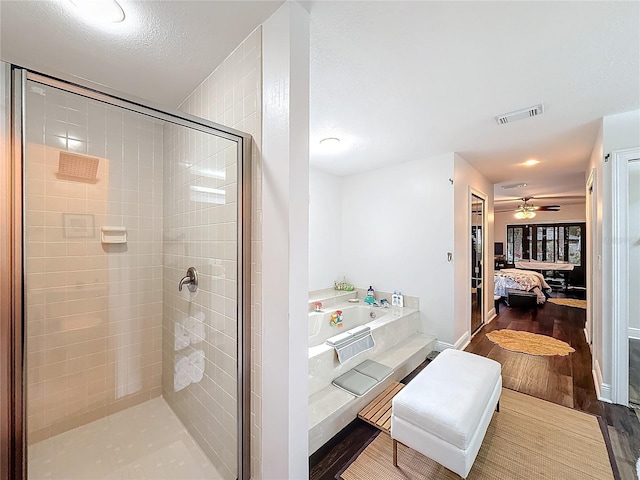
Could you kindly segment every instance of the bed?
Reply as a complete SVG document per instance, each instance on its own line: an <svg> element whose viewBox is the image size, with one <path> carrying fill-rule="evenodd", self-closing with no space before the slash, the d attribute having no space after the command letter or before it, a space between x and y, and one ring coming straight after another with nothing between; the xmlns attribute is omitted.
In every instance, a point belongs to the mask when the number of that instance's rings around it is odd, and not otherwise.
<svg viewBox="0 0 640 480"><path fill-rule="evenodd" d="M537 304L544 304L546 300L545 292L550 292L551 288L544 279L543 275L537 272L529 270L511 269L502 269L494 273L494 295L507 298L507 289L513 289L522 290L535 293L537 297Z"/></svg>

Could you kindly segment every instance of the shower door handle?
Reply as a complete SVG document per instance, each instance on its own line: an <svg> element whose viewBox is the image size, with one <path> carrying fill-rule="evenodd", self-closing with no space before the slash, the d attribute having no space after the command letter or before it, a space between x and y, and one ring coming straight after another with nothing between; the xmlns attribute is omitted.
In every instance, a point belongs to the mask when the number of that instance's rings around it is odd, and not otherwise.
<svg viewBox="0 0 640 480"><path fill-rule="evenodd" d="M193 267L189 267L187 271L187 276L183 277L179 283L178 289L181 293L183 285L187 285L188 290L192 293L196 293L198 286L198 277L196 269Z"/></svg>

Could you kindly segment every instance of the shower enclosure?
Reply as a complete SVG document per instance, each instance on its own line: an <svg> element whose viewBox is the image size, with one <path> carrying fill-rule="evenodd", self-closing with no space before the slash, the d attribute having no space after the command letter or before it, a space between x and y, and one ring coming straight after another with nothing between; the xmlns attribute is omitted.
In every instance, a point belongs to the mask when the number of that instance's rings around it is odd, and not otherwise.
<svg viewBox="0 0 640 480"><path fill-rule="evenodd" d="M12 122L12 192L5 193L15 212L10 225L3 224L3 239L11 237L13 280L11 296L3 292L2 302L11 302L11 325L6 329L7 312L3 310L3 347L10 347L13 378L3 378L3 395L14 400L14 408L2 425L2 432L15 437L10 467L17 478L249 478L249 458L250 192L250 135L178 112L170 112L62 80L2 64L4 112L3 125Z"/></svg>

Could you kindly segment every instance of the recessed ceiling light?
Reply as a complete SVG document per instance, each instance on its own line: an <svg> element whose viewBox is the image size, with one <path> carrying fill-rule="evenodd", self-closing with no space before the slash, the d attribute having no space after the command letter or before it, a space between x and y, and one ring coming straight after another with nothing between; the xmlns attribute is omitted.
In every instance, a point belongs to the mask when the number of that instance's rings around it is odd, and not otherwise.
<svg viewBox="0 0 640 480"><path fill-rule="evenodd" d="M340 139L336 137L329 137L323 139L318 142L322 145L327 146L335 146L339 144L340 143Z"/></svg>
<svg viewBox="0 0 640 480"><path fill-rule="evenodd" d="M533 166L539 163L540 163L540 161L535 159L529 159L522 164L525 166Z"/></svg>
<svg viewBox="0 0 640 480"><path fill-rule="evenodd" d="M103 22L117 23L122 22L125 18L125 14L121 6L114 0L70 0L73 5L83 14L88 16L95 20Z"/></svg>

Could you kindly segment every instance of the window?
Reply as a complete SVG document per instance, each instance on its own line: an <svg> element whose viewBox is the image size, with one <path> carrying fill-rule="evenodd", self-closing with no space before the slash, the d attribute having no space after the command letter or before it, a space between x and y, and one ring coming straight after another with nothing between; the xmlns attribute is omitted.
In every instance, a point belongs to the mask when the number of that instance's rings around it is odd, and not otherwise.
<svg viewBox="0 0 640 480"><path fill-rule="evenodd" d="M543 262L568 262L578 267L582 266L583 248L582 236L585 230L584 224L556 224L534 225L507 225L507 263L512 265L519 261L531 259Z"/></svg>
<svg viewBox="0 0 640 480"><path fill-rule="evenodd" d="M567 227L568 233L567 235L568 239L568 260L571 264L576 265L581 265L581 255L582 233L582 228L579 226L571 226Z"/></svg>

